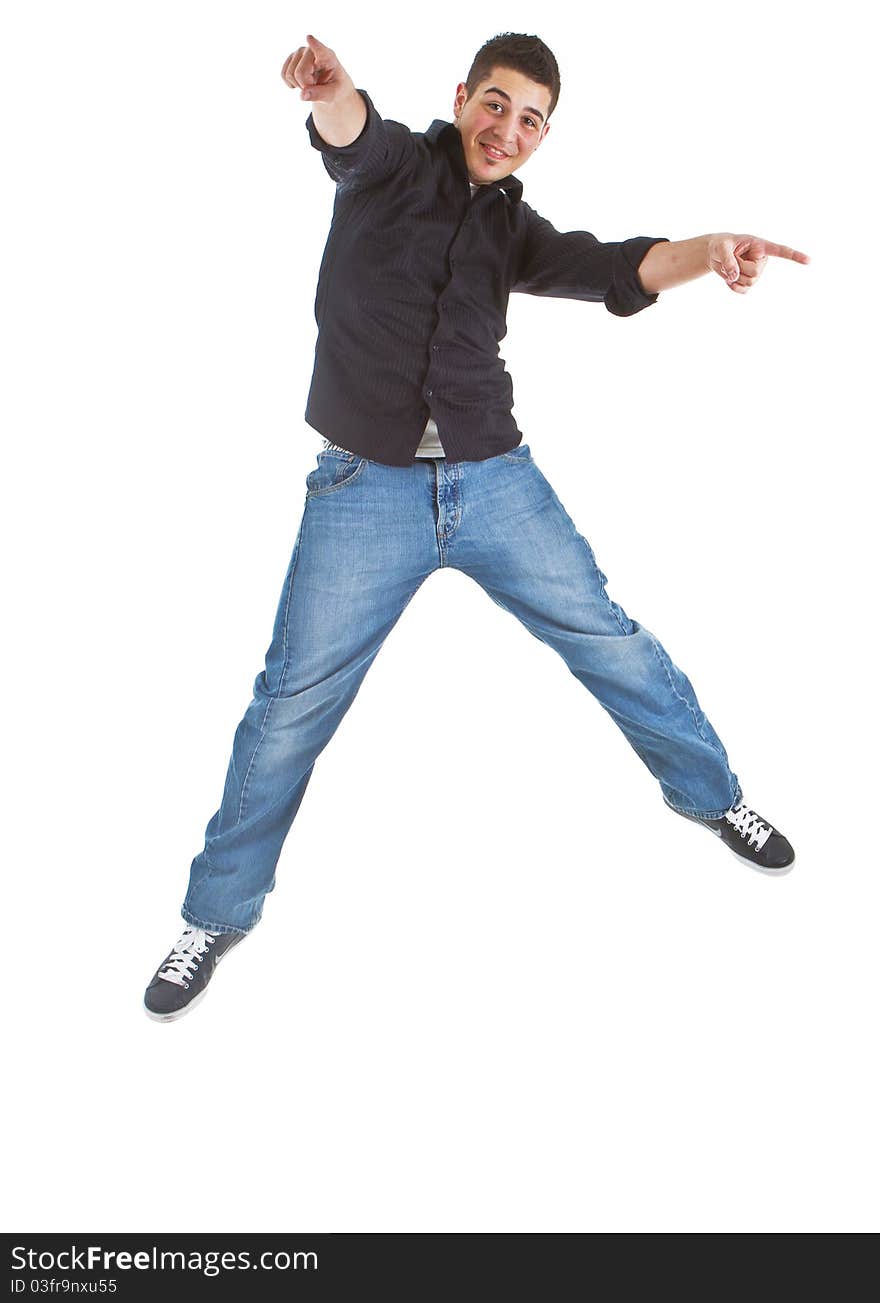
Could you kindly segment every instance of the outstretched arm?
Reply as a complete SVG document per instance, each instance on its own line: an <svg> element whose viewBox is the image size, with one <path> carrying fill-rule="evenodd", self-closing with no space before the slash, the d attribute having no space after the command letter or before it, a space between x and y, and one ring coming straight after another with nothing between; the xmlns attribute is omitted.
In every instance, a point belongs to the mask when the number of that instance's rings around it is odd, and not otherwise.
<svg viewBox="0 0 880 1303"><path fill-rule="evenodd" d="M301 100L313 102L312 117L319 134L327 144L340 148L347 146L357 139L365 125L367 117L366 104L334 52L311 35L307 35L307 45L299 48L286 59L281 74L286 84L301 91Z"/></svg>
<svg viewBox="0 0 880 1303"><path fill-rule="evenodd" d="M769 257L780 257L804 264L809 263L809 257L803 253L756 236L716 233L685 240L652 245L639 265L638 274L646 293L651 294L677 286L712 271L718 274L733 291L744 294L753 285L763 271Z"/></svg>

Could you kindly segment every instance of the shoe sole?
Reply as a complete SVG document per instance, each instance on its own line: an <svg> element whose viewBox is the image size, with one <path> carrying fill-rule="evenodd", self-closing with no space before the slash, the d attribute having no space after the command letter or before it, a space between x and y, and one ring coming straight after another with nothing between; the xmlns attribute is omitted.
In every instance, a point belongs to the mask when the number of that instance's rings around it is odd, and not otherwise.
<svg viewBox="0 0 880 1303"><path fill-rule="evenodd" d="M739 854L729 846L725 847L741 862L765 876L774 877L779 877L784 876L793 870L795 863L794 857L788 864L778 867L766 867L759 865Z"/></svg>
<svg viewBox="0 0 880 1303"><path fill-rule="evenodd" d="M705 828L711 833L720 839L725 847L735 858L763 876L774 877L781 877L787 875L795 867L795 857L786 865L778 867L767 867L756 864L753 860L741 855L732 847L723 841L721 831L712 827L704 821L683 813L681 816L689 821ZM678 810L673 812L681 814Z"/></svg>
<svg viewBox="0 0 880 1303"><path fill-rule="evenodd" d="M210 984L210 979L204 989L181 1009L167 1014L159 1014L150 1010L144 1001L143 1007L146 1014L152 1021L167 1022L177 1020L192 1011L204 998L208 991ZM217 958L211 978L212 980L220 964L239 942L237 942L230 946ZM244 933L240 939L244 939Z"/></svg>

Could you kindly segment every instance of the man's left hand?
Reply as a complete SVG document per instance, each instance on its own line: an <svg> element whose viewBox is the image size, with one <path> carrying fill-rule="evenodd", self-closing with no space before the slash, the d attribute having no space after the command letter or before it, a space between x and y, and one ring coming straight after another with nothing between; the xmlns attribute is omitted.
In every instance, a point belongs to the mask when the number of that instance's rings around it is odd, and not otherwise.
<svg viewBox="0 0 880 1303"><path fill-rule="evenodd" d="M708 269L719 274L732 291L743 294L754 284L763 272L769 257L781 257L807 265L810 261L808 256L787 246L778 244L753 235L737 235L725 233L710 236L708 246Z"/></svg>

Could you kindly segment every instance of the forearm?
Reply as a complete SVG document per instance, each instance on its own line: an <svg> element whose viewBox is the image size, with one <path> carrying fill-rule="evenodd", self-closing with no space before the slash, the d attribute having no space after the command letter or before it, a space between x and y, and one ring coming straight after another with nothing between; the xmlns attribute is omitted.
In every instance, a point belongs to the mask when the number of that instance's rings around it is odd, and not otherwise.
<svg viewBox="0 0 880 1303"><path fill-rule="evenodd" d="M349 91L332 102L315 102L312 107L312 116L319 135L330 145L341 148L353 143L361 133L367 120L367 109L364 99L353 85Z"/></svg>
<svg viewBox="0 0 880 1303"><path fill-rule="evenodd" d="M709 272L709 247L710 235L702 235L687 240L658 243L653 245L639 264L638 276L646 293L653 294L677 286Z"/></svg>

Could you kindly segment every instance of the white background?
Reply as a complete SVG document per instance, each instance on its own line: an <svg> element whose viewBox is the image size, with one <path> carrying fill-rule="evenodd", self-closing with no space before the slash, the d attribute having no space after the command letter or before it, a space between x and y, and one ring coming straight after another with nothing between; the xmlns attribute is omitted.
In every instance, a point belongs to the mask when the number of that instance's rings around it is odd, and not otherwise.
<svg viewBox="0 0 880 1303"><path fill-rule="evenodd" d="M186 1L122 4L34 4L4 23L4 250L6 673L4 982L7 999L5 1228L21 1231L862 1231L877 1230L875 716L874 394L876 206L869 194L872 52L858 4L766 3L754 19L732 6L634 1L624 10L563 5L334 6ZM313 299L334 191L303 126L309 108L279 80L283 60L314 29L385 115L419 130L444 117L479 45L502 30L538 32L559 57L563 92L546 143L522 171L526 199L560 229L587 228L603 239L750 231L808 252L810 266L775 261L746 297L705 276L628 321L592 305L513 296L503 345L524 438L609 576L609 593L656 634L692 680L753 805L792 837L799 859L791 876L768 881L663 806L656 783L561 661L456 571L435 574L397 625L312 778L259 927L223 966L199 1010L170 1026L143 1017L141 991L178 934L189 865L219 800L233 733L261 667L320 436L303 422L315 337Z"/></svg>

